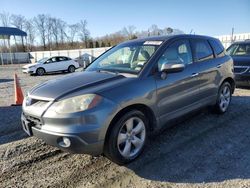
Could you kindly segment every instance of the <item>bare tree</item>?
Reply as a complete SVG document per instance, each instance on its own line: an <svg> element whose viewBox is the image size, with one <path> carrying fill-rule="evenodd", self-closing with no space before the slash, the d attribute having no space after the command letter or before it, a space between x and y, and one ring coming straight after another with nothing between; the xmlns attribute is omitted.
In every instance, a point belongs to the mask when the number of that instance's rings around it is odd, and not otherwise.
<svg viewBox="0 0 250 188"><path fill-rule="evenodd" d="M96 38L95 40L102 41L105 43L105 44L101 46L107 45L105 46L115 45L128 39L139 38L148 37L146 36L155 35L161 35L176 34L185 33L182 31L177 29L173 29L169 27L167 27L163 29L160 28L156 25L154 24L150 26L148 30L136 31L135 32L135 27L131 25L131 26L124 27L123 29L117 32L106 35L105 36Z"/></svg>
<svg viewBox="0 0 250 188"><path fill-rule="evenodd" d="M170 34L184 34L184 32L182 30L178 29L172 29L172 33Z"/></svg>
<svg viewBox="0 0 250 188"><path fill-rule="evenodd" d="M57 18L54 18L48 15L45 17L47 17L46 20L47 18L46 27L47 28L46 32L49 48L51 51L52 49L53 42L54 42L58 43L56 42L57 40L57 27L54 25L57 24ZM58 44L57 45L58 47Z"/></svg>
<svg viewBox="0 0 250 188"><path fill-rule="evenodd" d="M100 37L96 40L103 41L104 41L105 44L107 44L107 46L115 45L124 41L127 40L127 36L126 38L120 30L119 32L111 33L113 34L106 35L102 37Z"/></svg>
<svg viewBox="0 0 250 188"><path fill-rule="evenodd" d="M8 27L10 24L10 14L7 12L4 11L1 13L0 14L1 25L4 27Z"/></svg>
<svg viewBox="0 0 250 188"><path fill-rule="evenodd" d="M61 20L57 18L52 18L52 25L51 29L54 40L57 48L59 47L59 43L60 31L60 24Z"/></svg>
<svg viewBox="0 0 250 188"><path fill-rule="evenodd" d="M168 27L160 28L154 24L150 26L147 30L137 31L135 26L131 25L125 27L118 31L104 36L91 39L89 30L87 28L87 24L88 24L86 20L82 20L78 23L69 25L64 21L60 19L43 14L39 14L32 20L26 20L24 16L20 15L14 15L10 16L10 14L3 11L0 15L0 25L4 26L8 26L12 25L27 32L27 39L29 46L30 51L33 46L36 39L40 44L37 45L37 49L41 50L43 47L43 50L55 48L58 49L64 49L68 47L75 48L84 44L83 46L87 47L100 46L104 47L105 45L108 46L115 45L128 39L140 38L152 35L164 35L184 33L180 30ZM35 35L38 34L38 36Z"/></svg>
<svg viewBox="0 0 250 188"><path fill-rule="evenodd" d="M52 38L53 30L53 19L55 18L50 17L52 16L46 15L46 33L47 43L49 47L49 50L53 49L52 48L53 36Z"/></svg>
<svg viewBox="0 0 250 188"><path fill-rule="evenodd" d="M13 14L12 16L11 14L10 21L11 19L11 24L17 28L23 30L26 20L24 16L20 15L17 15Z"/></svg>
<svg viewBox="0 0 250 188"><path fill-rule="evenodd" d="M34 44L35 38L35 31L34 22L31 18L30 20L26 20L24 27L24 28L27 33L27 41L29 45L29 50L32 51L32 48Z"/></svg>
<svg viewBox="0 0 250 188"><path fill-rule="evenodd" d="M17 28L21 30L23 30L26 20L26 19L25 17L21 15L17 15L13 14L12 16L11 14L10 21L11 19L11 24ZM25 51L25 49L23 37L21 37L23 51Z"/></svg>
<svg viewBox="0 0 250 188"><path fill-rule="evenodd" d="M162 30L158 28L159 27L155 24L151 25L149 29L148 29L151 36L162 35Z"/></svg>
<svg viewBox="0 0 250 188"><path fill-rule="evenodd" d="M46 15L42 14L38 14L40 15L37 15L34 19L35 24L38 32L40 36L44 51L46 48L46 21L47 23Z"/></svg>
<svg viewBox="0 0 250 188"><path fill-rule="evenodd" d="M67 35L66 34L66 30L67 26L66 22L60 19L58 21L58 25L59 35L60 43L63 44L65 40L65 38Z"/></svg>
<svg viewBox="0 0 250 188"><path fill-rule="evenodd" d="M130 25L128 26L123 28L122 33L124 35L129 39L131 39L135 38L135 31L136 27L132 25Z"/></svg>
<svg viewBox="0 0 250 188"><path fill-rule="evenodd" d="M69 25L68 28L69 32L68 30L68 38L72 46L73 46L74 41L77 33L78 33L79 27L80 27L79 24L71 24L73 25Z"/></svg>
<svg viewBox="0 0 250 188"><path fill-rule="evenodd" d="M87 28L87 21L85 20L81 20L79 24L79 35L81 39L84 43L86 48L87 48L87 42L89 38L90 34L89 30Z"/></svg>

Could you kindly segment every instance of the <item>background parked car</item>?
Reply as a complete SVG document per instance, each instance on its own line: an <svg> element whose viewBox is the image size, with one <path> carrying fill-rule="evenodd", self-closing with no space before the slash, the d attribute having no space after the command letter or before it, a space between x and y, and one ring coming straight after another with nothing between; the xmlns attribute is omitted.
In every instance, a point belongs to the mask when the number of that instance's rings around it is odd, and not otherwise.
<svg viewBox="0 0 250 188"><path fill-rule="evenodd" d="M69 57L61 56L53 56L55 57L45 58L44 58L40 60L33 64L24 65L22 69L23 73L36 74L40 76L44 75L46 73L50 72L67 71L71 73L75 71L75 69L79 68L79 63L78 63L70 58Z"/></svg>
<svg viewBox="0 0 250 188"><path fill-rule="evenodd" d="M227 49L227 53L233 58L234 62L234 68L236 83L236 85L241 86L250 86L250 40L245 40L247 41L238 42L234 43Z"/></svg>

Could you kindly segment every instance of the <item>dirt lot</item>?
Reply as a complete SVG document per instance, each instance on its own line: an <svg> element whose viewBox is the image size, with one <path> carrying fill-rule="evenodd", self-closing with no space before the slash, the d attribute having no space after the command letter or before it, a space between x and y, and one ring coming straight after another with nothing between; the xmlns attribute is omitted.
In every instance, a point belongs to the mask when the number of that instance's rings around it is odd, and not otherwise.
<svg viewBox="0 0 250 188"><path fill-rule="evenodd" d="M250 187L250 89L237 89L233 97L231 106L228 112L221 116L212 114L207 110L202 111L194 117L188 120L162 132L161 134L151 138L142 156L134 162L126 166L119 166L111 162L104 157L93 157L86 155L78 155L66 153L47 145L34 137L24 138L21 128L19 117L21 111L20 107L0 107L0 187L169 187L182 187L186 188L195 187L223 187L242 188ZM12 67L7 70L0 69L0 85L1 101L0 106L4 106L4 99L10 91L4 90L11 90L12 81L2 82L2 80L7 80L12 78L13 71L16 67ZM33 84L62 75L56 75L40 77L30 77L19 73L21 77L21 84L26 90ZM17 133L17 134L8 138L8 135Z"/></svg>

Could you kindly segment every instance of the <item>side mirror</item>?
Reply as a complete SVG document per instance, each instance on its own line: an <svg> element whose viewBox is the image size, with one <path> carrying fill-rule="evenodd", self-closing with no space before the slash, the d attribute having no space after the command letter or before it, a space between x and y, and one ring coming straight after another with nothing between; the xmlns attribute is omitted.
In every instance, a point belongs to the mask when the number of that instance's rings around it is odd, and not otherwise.
<svg viewBox="0 0 250 188"><path fill-rule="evenodd" d="M170 73L174 73L183 71L185 67L185 65L181 63L167 64L169 63L163 63L161 67L161 72Z"/></svg>

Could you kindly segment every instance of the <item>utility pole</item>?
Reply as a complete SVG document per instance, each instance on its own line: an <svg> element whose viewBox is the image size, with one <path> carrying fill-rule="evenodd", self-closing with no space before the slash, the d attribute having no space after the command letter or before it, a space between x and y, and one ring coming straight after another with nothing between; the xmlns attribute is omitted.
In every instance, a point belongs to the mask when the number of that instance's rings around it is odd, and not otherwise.
<svg viewBox="0 0 250 188"><path fill-rule="evenodd" d="M234 40L233 38L234 32L234 27L232 27L231 40L231 44Z"/></svg>

